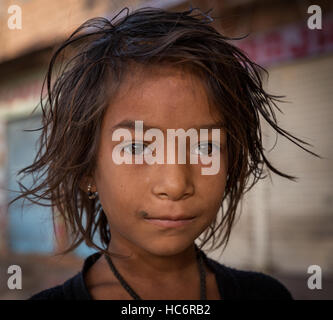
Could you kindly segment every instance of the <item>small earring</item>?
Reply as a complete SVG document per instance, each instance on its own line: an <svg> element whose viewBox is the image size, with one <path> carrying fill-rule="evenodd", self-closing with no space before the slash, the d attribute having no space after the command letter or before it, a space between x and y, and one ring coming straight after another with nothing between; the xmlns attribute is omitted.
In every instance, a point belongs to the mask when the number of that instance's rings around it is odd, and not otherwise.
<svg viewBox="0 0 333 320"><path fill-rule="evenodd" d="M88 198L92 200L96 198L97 194L97 192L92 192L91 189L91 185L90 182L87 188Z"/></svg>

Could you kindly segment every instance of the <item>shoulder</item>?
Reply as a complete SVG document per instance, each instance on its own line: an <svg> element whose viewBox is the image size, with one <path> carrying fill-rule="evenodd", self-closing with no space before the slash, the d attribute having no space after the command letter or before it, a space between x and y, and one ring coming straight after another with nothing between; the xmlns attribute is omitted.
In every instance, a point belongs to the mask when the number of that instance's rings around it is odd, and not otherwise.
<svg viewBox="0 0 333 320"><path fill-rule="evenodd" d="M85 259L82 270L72 277L67 280L63 284L55 286L37 293L30 297L29 300L91 300L92 298L88 290L84 279L84 275L87 271L98 259L101 255L98 251Z"/></svg>
<svg viewBox="0 0 333 320"><path fill-rule="evenodd" d="M223 290L228 297L233 298L257 300L293 300L292 296L288 289L277 279L269 275L260 272L245 270L240 270L221 264L214 260L209 259L211 266L215 269L218 285L224 287Z"/></svg>
<svg viewBox="0 0 333 320"><path fill-rule="evenodd" d="M237 280L241 288L244 298L248 299L281 300L292 300L291 294L287 288L277 279L269 275L265 274L261 272L247 271L239 270L229 267L230 272L232 273Z"/></svg>
<svg viewBox="0 0 333 320"><path fill-rule="evenodd" d="M62 285L58 285L35 294L28 299L30 300L90 300L91 298L89 293L85 285L83 277L82 272L77 273L77 274L66 281Z"/></svg>
<svg viewBox="0 0 333 320"><path fill-rule="evenodd" d="M39 292L31 296L28 300L65 300L65 297L63 289L63 285L59 285L54 287L53 287Z"/></svg>

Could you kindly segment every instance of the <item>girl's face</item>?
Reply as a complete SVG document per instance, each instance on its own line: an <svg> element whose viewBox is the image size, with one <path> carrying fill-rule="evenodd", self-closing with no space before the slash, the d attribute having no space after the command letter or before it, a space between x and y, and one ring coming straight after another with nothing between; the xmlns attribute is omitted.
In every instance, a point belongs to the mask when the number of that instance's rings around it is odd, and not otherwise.
<svg viewBox="0 0 333 320"><path fill-rule="evenodd" d="M191 245L196 238L213 222L219 209L226 183L227 171L227 133L221 128L220 141L221 145L220 158L220 171L214 175L203 175L201 170L204 165L199 160L199 164L192 164L187 159L186 164L167 164L167 129L187 129L194 128L199 132L200 127L217 124L216 115L211 115L207 96L203 85L198 77L188 71L166 66L162 67L154 67L141 73L134 70L129 75L108 107L102 124L100 145L97 157L97 164L93 180L110 227L112 247L120 249L127 253L139 250L162 256L180 253ZM153 141L134 140L134 130L130 129L133 139L138 145L126 147L122 155L133 158L133 164L116 164L113 160L112 153L114 148L124 141L113 141L112 135L120 123L125 124L136 120L142 120L144 125L160 129L164 134L164 164L134 164L135 155L129 152L140 152L141 143L148 145ZM193 218L188 223L175 227L168 227L153 224L148 218L162 218L172 218L176 217ZM212 135L209 129L209 141L211 141ZM191 146L186 142L190 153ZM176 141L175 155L177 149Z"/></svg>

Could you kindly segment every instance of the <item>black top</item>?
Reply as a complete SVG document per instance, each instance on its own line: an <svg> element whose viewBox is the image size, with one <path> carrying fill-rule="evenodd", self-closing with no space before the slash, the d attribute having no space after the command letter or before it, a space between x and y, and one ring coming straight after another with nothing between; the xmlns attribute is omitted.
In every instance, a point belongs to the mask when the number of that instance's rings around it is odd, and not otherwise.
<svg viewBox="0 0 333 320"><path fill-rule="evenodd" d="M293 300L292 296L286 287L276 279L260 272L246 271L238 270L221 264L210 258L202 251L205 262L211 267L215 274L220 294L223 300L247 299L264 300ZM97 260L102 254L98 252L91 255L85 259L82 270L62 284L42 291L29 298L29 300L93 300L87 289L84 279L84 275L87 271Z"/></svg>

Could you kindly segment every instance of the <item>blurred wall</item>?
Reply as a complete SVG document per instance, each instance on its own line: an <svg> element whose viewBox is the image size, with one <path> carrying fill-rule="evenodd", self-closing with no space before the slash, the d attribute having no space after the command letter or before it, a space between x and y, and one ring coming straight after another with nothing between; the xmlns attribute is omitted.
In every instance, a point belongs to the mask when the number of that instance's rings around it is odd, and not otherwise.
<svg viewBox="0 0 333 320"><path fill-rule="evenodd" d="M179 0L160 1L160 0L151 1L143 0L127 0L123 1L117 0L59 0L55 1L35 0L19 0L15 1L9 0L1 0L0 7L0 42L2 46L0 53L0 60L5 60L12 59L35 50L47 47L69 36L72 31L87 19L98 16L107 16L114 13L120 8L126 7L135 8L146 5L151 5L165 7L171 7L184 2ZM8 30L7 24L9 15L7 11L11 5L18 5L22 11L22 29L16 30Z"/></svg>
<svg viewBox="0 0 333 320"><path fill-rule="evenodd" d="M313 151L320 154L324 159L315 158L284 139L279 138L276 148L267 155L276 167L286 173L300 177L297 183L272 175L272 182L266 180L261 182L245 196L242 206L242 212L233 232L228 246L221 257L220 250L208 254L224 263L234 266L265 271L305 275L309 265L315 264L321 266L325 275L332 275L333 252L332 183L332 132L330 127L333 117L331 105L332 97L332 78L333 54L332 17L333 9L331 1L315 1L323 9L323 30L308 30L307 25L307 8L312 3L305 1L224 1L192 1L193 5L206 10L213 7L214 25L225 35L237 37L250 33L244 40L233 42L248 53L252 59L266 67L270 75L264 84L272 94L285 95L288 103L278 104L284 114L277 113L280 126L314 146ZM5 189L9 183L9 164L10 124L26 119L37 102L43 75L54 46L87 18L98 16L110 17L121 7L128 5L132 8L145 5L163 5L171 9L187 9L189 1L94 1L74 0L50 2L39 0L16 1L22 8L22 30L7 30L7 8L15 2L2 0L0 8L0 113L0 185ZM3 191L0 195L0 253L11 251L16 247L10 245L11 233L15 233L8 218L6 204L8 194ZM267 125L263 124L268 151L274 144L276 138ZM82 257L88 253L85 248L81 249Z"/></svg>

